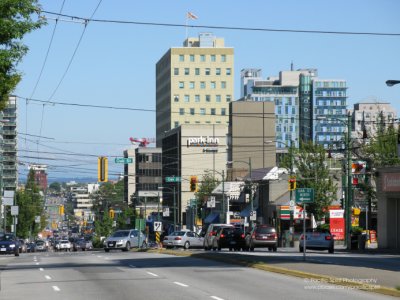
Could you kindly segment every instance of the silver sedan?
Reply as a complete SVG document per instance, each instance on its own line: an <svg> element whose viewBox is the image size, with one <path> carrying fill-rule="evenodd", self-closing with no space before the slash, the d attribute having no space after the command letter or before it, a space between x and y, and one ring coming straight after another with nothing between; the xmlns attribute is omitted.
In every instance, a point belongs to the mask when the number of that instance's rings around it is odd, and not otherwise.
<svg viewBox="0 0 400 300"><path fill-rule="evenodd" d="M329 253L334 253L334 237L328 230L320 229L315 229L313 230L307 230L306 233L306 249L317 250L328 250ZM302 252L304 251L304 235L301 235L300 240L299 247L299 251Z"/></svg>
<svg viewBox="0 0 400 300"><path fill-rule="evenodd" d="M198 234L192 231L175 231L169 235L164 237L163 242L163 246L167 248L178 247L182 247L185 249L193 248L197 247L198 248L202 248L203 246L204 238L199 236Z"/></svg>

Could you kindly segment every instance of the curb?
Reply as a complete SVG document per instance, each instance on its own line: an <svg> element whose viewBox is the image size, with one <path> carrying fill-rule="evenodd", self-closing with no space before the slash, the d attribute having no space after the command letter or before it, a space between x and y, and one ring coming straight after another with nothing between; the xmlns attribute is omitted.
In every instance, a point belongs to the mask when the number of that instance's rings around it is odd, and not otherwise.
<svg viewBox="0 0 400 300"><path fill-rule="evenodd" d="M378 285L365 284L356 282L350 280L348 281L341 278L294 270L268 265L267 263L250 259L244 259L238 255L234 257L224 257L215 253L211 254L207 253L193 253L186 251L181 252L162 249L147 249L140 252L145 252L165 254L179 256L190 257L213 260L257 269L275 273L302 278L316 280L316 282L326 284L332 284L349 288L386 295L397 297L400 297L400 291L393 288L385 287Z"/></svg>

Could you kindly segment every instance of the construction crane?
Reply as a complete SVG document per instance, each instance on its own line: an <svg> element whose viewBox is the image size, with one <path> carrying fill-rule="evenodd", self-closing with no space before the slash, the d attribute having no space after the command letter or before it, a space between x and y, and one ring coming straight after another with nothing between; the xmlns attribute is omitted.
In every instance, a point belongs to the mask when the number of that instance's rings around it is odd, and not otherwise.
<svg viewBox="0 0 400 300"><path fill-rule="evenodd" d="M136 138L130 137L130 140L133 145L136 145L140 147L147 147L147 145L154 143L155 143L155 138Z"/></svg>

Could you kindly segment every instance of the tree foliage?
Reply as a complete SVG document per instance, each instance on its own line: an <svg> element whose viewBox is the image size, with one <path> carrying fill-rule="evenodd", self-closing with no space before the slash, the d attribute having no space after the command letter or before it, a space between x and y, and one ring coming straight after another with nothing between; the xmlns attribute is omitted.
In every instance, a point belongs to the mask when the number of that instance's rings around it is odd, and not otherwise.
<svg viewBox="0 0 400 300"><path fill-rule="evenodd" d="M309 142L307 143L301 143L299 149L290 148L289 154L294 156L284 159L282 166L290 169L290 163L293 163L293 168L295 171L297 188L310 188L314 189L314 204L307 204L307 212L312 212L318 221L324 216L326 209L337 197L337 186L333 181L329 173L329 168L326 159L326 151L322 146Z"/></svg>
<svg viewBox="0 0 400 300"><path fill-rule="evenodd" d="M197 192L195 194L197 201L197 210L196 210L200 215L201 213L201 208L205 207L209 197L214 189L219 185L220 181L216 178L215 178L212 170L206 170L205 173L200 180L200 183L199 183Z"/></svg>
<svg viewBox="0 0 400 300"><path fill-rule="evenodd" d="M28 47L20 42L24 36L26 34L41 27L45 23L44 19L39 17L34 20L32 15L39 15L39 6L37 0L1 0L0 3L0 110L4 109L8 100L8 98L19 82L21 78L21 74L17 71L16 67L28 50Z"/></svg>
<svg viewBox="0 0 400 300"><path fill-rule="evenodd" d="M34 177L34 171L31 169L28 175L28 179L26 185L25 190L18 190L16 194L16 202L19 207L19 211L17 229L17 236L22 238L35 237L39 234L38 233L44 229L46 225L46 215L45 215L43 198L40 193L39 187L36 185ZM35 223L35 217L40 215L40 223Z"/></svg>

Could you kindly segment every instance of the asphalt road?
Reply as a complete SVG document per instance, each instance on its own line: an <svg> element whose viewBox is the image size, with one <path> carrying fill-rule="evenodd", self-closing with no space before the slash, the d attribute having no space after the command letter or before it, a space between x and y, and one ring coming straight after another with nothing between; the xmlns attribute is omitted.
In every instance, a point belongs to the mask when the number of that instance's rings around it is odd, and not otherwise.
<svg viewBox="0 0 400 300"><path fill-rule="evenodd" d="M390 297L342 287L311 279L302 279L224 263L190 257L180 257L156 253L140 252L98 252L58 253L50 252L23 254L19 257L7 256L0 256L1 273L0 278L1 282L0 299L76 299L119 299L212 299L217 300L226 299L264 299L268 298L281 299L360 299L386 299Z"/></svg>

